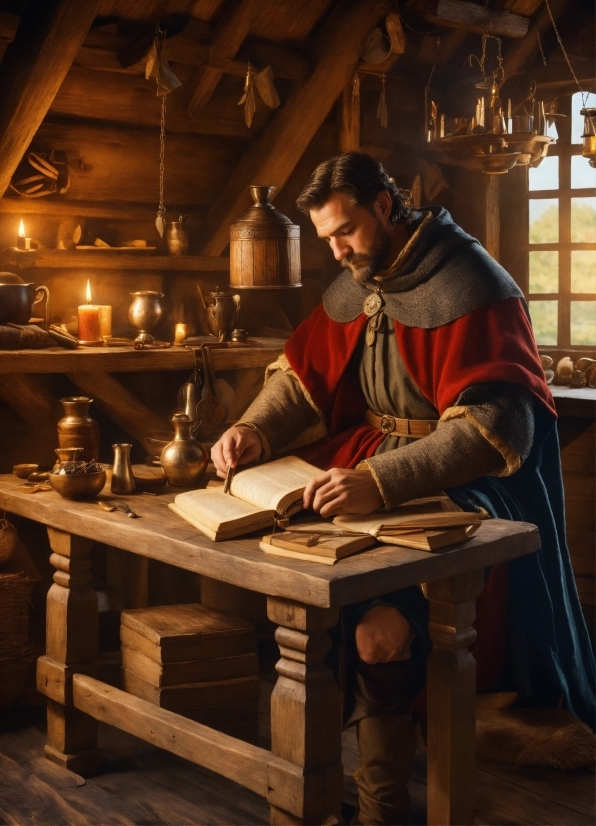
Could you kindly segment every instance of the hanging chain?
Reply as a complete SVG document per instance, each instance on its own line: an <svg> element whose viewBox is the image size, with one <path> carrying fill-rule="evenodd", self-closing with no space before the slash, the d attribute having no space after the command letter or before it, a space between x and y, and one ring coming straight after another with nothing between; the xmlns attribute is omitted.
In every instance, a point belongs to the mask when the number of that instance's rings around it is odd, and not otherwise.
<svg viewBox="0 0 596 826"><path fill-rule="evenodd" d="M164 199L164 184L165 162L165 146L166 136L165 132L166 114L166 95L164 94L161 99L160 141L159 178L159 204L157 213L156 224L158 230L162 238L165 227L165 217L166 209Z"/></svg>
<svg viewBox="0 0 596 826"><path fill-rule="evenodd" d="M502 42L500 38L485 32L482 36L482 53L480 58L473 54L470 54L467 59L467 63L472 68L474 61L477 63L484 77L486 78L486 72L485 68L488 57L488 43L489 39L495 40L497 44L497 55L496 53L497 66L493 73L493 78L500 86L504 79L504 72L502 52Z"/></svg>
<svg viewBox="0 0 596 826"><path fill-rule="evenodd" d="M429 117L428 98L431 83L437 64L440 50L441 38L437 36L436 41L436 48L435 59L424 90L424 113L425 123L424 128L426 132Z"/></svg>
<svg viewBox="0 0 596 826"><path fill-rule="evenodd" d="M536 36L541 55L544 67L548 66L547 62L542 45L540 34L538 29L536 29Z"/></svg>
<svg viewBox="0 0 596 826"><path fill-rule="evenodd" d="M559 45L569 69L578 88L582 96L582 103L584 109L587 105L588 95L583 89L579 82L565 49L560 35L548 0L545 0L545 4Z"/></svg>

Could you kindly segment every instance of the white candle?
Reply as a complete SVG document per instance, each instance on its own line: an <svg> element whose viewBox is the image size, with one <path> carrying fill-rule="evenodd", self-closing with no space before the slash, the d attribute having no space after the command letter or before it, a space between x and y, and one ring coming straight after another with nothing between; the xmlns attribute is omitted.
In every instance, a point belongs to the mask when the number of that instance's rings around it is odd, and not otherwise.
<svg viewBox="0 0 596 826"><path fill-rule="evenodd" d="M27 238L26 234L23 220L21 219L19 227L18 235L17 240L17 248L21 250L31 250L31 238Z"/></svg>

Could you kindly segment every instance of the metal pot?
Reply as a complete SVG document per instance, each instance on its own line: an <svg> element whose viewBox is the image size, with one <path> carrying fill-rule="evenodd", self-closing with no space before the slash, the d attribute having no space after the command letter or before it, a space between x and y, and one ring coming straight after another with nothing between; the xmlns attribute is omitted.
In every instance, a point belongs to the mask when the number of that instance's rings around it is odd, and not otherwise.
<svg viewBox="0 0 596 826"><path fill-rule="evenodd" d="M3 272L0 276L0 324L12 323L19 324L27 324L33 313L33 306L38 303L45 297L46 302L45 323L49 322L49 290L46 286L35 287L34 283L24 284L19 276L13 273Z"/></svg>

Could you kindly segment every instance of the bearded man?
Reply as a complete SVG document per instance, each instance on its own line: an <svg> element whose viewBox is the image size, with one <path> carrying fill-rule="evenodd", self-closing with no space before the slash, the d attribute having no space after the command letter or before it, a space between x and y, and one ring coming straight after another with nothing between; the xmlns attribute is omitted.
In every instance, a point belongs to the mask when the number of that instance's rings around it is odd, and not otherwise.
<svg viewBox="0 0 596 826"><path fill-rule="evenodd" d="M325 430L322 438L294 452L323 469L305 490L303 505L327 517L342 513L366 514L443 490L464 510L484 510L494 516L538 524L543 549L488 572L477 623L478 688L516 689L526 704L562 705L594 727L594 661L565 544L561 476L554 403L546 385L523 296L513 279L440 206L415 210L378 163L365 154L351 152L326 161L317 168L297 201L344 269L324 294L322 304L293 332L280 359L268 368L265 387L243 416L214 446L211 457L221 477L228 467L271 458L297 436L315 425ZM357 725L360 765L357 776L360 824L397 824L407 822L409 803L407 784L416 745L411 705L424 684L426 658L430 649L427 603L420 588L408 588L344 609L342 623L346 665L346 723Z"/></svg>

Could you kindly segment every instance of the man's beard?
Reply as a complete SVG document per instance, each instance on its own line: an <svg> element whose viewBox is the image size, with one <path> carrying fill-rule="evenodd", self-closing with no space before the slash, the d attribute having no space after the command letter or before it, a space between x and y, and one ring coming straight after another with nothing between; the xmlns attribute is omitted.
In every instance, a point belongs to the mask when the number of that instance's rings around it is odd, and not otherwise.
<svg viewBox="0 0 596 826"><path fill-rule="evenodd" d="M381 270L391 251L391 238L388 232L383 228L381 224L377 224L377 228L371 249L368 254L362 253L356 253L346 256L341 263L342 267L349 269L353 278L357 283L364 284L371 281L377 273Z"/></svg>

